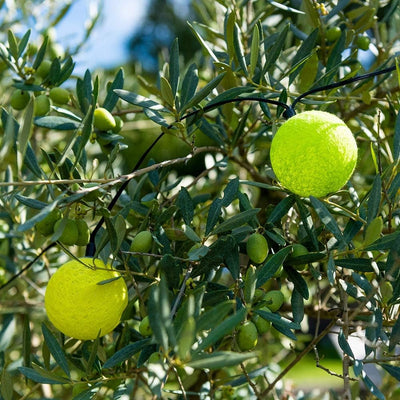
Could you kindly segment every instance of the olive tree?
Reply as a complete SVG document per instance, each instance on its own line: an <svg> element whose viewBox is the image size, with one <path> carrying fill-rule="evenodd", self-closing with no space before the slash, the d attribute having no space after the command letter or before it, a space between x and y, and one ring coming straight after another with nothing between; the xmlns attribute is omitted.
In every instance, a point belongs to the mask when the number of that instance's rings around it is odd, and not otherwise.
<svg viewBox="0 0 400 400"><path fill-rule="evenodd" d="M396 1L277 2L273 1L199 0L192 2L199 19L187 25L201 49L188 64L182 60L177 39L160 56L159 75L154 80L122 66L115 71L87 71L81 76L74 76L74 53L54 54L45 29L40 36L14 32L12 23L0 47L2 96L0 269L1 289L0 371L2 399L55 398L95 399L128 398L199 399L395 398L399 391L398 343L400 339L398 305L400 297L399 258L400 121L398 115L399 82L396 59L400 19ZM321 109L342 118L356 138L359 155L355 172L343 189L324 197L300 196L281 186L271 167L269 150L276 131L292 114ZM129 289L129 301L118 326L111 333L93 340L77 340L58 331L48 320L43 305L46 284L62 263L85 256L109 262L123 277ZM304 376L329 376L330 388L318 387L317 379L306 388L291 384L290 372L310 358L315 366L304 369ZM334 345L341 368L330 368L326 355ZM83 225L83 236L73 236L78 223Z"/></svg>

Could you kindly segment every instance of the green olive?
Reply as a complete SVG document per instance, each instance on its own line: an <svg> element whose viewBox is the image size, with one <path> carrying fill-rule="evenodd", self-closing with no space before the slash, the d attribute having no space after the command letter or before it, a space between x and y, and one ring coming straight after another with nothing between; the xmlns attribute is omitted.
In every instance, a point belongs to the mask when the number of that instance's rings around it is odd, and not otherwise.
<svg viewBox="0 0 400 400"><path fill-rule="evenodd" d="M65 219L61 219L56 222L54 226L54 231L57 232L62 226L61 224L65 225L64 226L61 234L58 239L59 242L65 245L70 246L74 245L76 242L78 238L78 229L75 220L69 218Z"/></svg>
<svg viewBox="0 0 400 400"><path fill-rule="evenodd" d="M245 321L238 329L236 337L236 341L238 346L241 351L246 351L251 350L257 345L258 339L258 332L256 326L253 322L249 321Z"/></svg>
<svg viewBox="0 0 400 400"><path fill-rule="evenodd" d="M326 39L331 42L333 42L337 40L341 35L341 29L337 26L336 26L329 28L326 32Z"/></svg>
<svg viewBox="0 0 400 400"><path fill-rule="evenodd" d="M16 110L20 110L24 109L27 105L30 99L30 95L29 92L20 90L21 89L18 89L13 92L11 96L10 103L11 107Z"/></svg>
<svg viewBox="0 0 400 400"><path fill-rule="evenodd" d="M264 262L268 254L269 250L267 241L264 236L258 233L253 233L248 239L246 245L246 249L248 257L249 255L250 260L257 264Z"/></svg>
<svg viewBox="0 0 400 400"><path fill-rule="evenodd" d="M54 232L54 227L56 222L61 218L61 214L60 210L56 208L56 209L52 210L49 214L35 225L36 230L40 233L45 236L49 236L53 234Z"/></svg>
<svg viewBox="0 0 400 400"><path fill-rule="evenodd" d="M75 244L79 246L85 246L89 243L90 237L90 230L87 223L83 219L79 219L75 221L78 231L78 236L76 241Z"/></svg>
<svg viewBox="0 0 400 400"><path fill-rule="evenodd" d="M253 317L253 321L256 326L257 330L260 335L263 334L269 330L271 326L271 322L261 317L261 316L257 314ZM268 307L264 307L259 310L261 310L267 312L271 312L271 311Z"/></svg>
<svg viewBox="0 0 400 400"><path fill-rule="evenodd" d="M63 105L69 102L70 96L69 92L65 89L60 87L55 87L50 90L49 94L50 98L55 104L62 105Z"/></svg>
<svg viewBox="0 0 400 400"><path fill-rule="evenodd" d="M47 114L50 110L50 101L47 95L42 94L35 98L35 115L38 116L43 116Z"/></svg>
<svg viewBox="0 0 400 400"><path fill-rule="evenodd" d="M123 120L118 116L114 116L115 124L115 126L116 127L112 128L113 133L119 133L121 130L124 124Z"/></svg>
<svg viewBox="0 0 400 400"><path fill-rule="evenodd" d="M370 41L369 37L367 36L358 36L356 42L358 48L365 51L369 49Z"/></svg>
<svg viewBox="0 0 400 400"><path fill-rule="evenodd" d="M309 252L307 248L301 244L297 243L292 246L292 250L291 257L293 257L293 258L308 254ZM295 264L294 267L298 270L304 270L307 265L308 264Z"/></svg>
<svg viewBox="0 0 400 400"><path fill-rule="evenodd" d="M266 306L268 307L270 311L275 312L279 310L282 306L284 302L284 296L282 292L278 290L272 290L268 292L267 292L264 297L264 301L266 302Z"/></svg>
<svg viewBox="0 0 400 400"><path fill-rule="evenodd" d="M116 126L116 122L114 118L110 112L107 109L100 107L94 110L94 124L95 128L100 129L98 130L106 131L114 129Z"/></svg>
<svg viewBox="0 0 400 400"><path fill-rule="evenodd" d="M134 252L145 253L149 252L152 246L153 240L151 232L147 231L140 231L134 238L131 244L130 250Z"/></svg>
<svg viewBox="0 0 400 400"><path fill-rule="evenodd" d="M47 77L50 71L51 65L52 64L50 60L43 60L39 66L36 71L36 75L43 79Z"/></svg>
<svg viewBox="0 0 400 400"><path fill-rule="evenodd" d="M152 330L150 325L149 318L148 316L145 316L142 320L139 325L139 331L142 336L151 336L152 334Z"/></svg>

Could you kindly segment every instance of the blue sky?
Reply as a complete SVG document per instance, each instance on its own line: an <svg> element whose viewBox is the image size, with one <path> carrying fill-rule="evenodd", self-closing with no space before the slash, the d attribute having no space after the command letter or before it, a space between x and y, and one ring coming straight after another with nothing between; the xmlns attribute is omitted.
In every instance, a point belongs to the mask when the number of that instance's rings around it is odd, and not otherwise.
<svg viewBox="0 0 400 400"><path fill-rule="evenodd" d="M149 3L149 0L104 0L104 10L101 18L91 35L90 40L86 43L78 57L73 58L77 63L76 72L84 71L88 68L92 70L99 67L113 67L122 64L127 58L127 43L133 32L137 29ZM98 1L79 0L75 0L73 5L64 19L57 27L57 40L62 44L66 43L77 44L83 36L85 23L88 19L92 8Z"/></svg>

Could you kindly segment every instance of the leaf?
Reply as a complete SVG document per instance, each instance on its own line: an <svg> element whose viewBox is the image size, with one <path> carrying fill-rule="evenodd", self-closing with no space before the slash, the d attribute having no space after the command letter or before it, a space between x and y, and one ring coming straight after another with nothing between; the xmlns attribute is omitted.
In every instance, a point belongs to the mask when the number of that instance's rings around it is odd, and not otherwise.
<svg viewBox="0 0 400 400"><path fill-rule="evenodd" d="M281 316L277 313L274 313L260 309L256 310L254 310L255 313L259 315L264 319L269 321L275 325L284 327L288 329L300 329L300 325L297 323L285 318Z"/></svg>
<svg viewBox="0 0 400 400"><path fill-rule="evenodd" d="M310 195L310 200L312 205L322 222L326 227L335 237L340 243L343 243L343 236L341 231L338 226L336 221L327 208L320 200Z"/></svg>
<svg viewBox="0 0 400 400"><path fill-rule="evenodd" d="M227 318L217 325L211 330L207 336L199 341L198 345L196 348L196 353L200 353L213 345L222 338L233 331L238 324L243 321L247 312L246 308L242 308L234 314Z"/></svg>
<svg viewBox="0 0 400 400"><path fill-rule="evenodd" d="M221 208L223 203L222 199L218 198L214 199L210 206L207 218L205 233L205 235L209 235L209 234L217 223L222 212Z"/></svg>
<svg viewBox="0 0 400 400"><path fill-rule="evenodd" d="M237 87L231 88L225 91L218 95L208 103L207 104L204 108L209 109L211 109L216 106L230 101L236 99L239 95L246 94L254 92L254 88L253 87L245 86L239 87L241 86Z"/></svg>
<svg viewBox="0 0 400 400"><path fill-rule="evenodd" d="M224 191L224 195L222 201L222 206L224 207L228 207L236 197L237 193L239 189L239 179L237 178L233 178L235 179L230 180L226 187Z"/></svg>
<svg viewBox="0 0 400 400"><path fill-rule="evenodd" d="M9 347L12 340L16 331L16 321L13 314L5 314L2 319L2 323L0 331L0 353L4 352Z"/></svg>
<svg viewBox="0 0 400 400"><path fill-rule="evenodd" d="M32 99L28 102L28 105L24 114L24 118L23 123L18 135L18 150L21 160L24 160L26 152L32 132L32 124L34 113L34 103Z"/></svg>
<svg viewBox="0 0 400 400"><path fill-rule="evenodd" d="M313 223L312 217L309 211L305 206L302 201L302 200L296 197L296 202L302 222L306 232L312 243L315 250L318 250L319 248L318 240Z"/></svg>
<svg viewBox="0 0 400 400"><path fill-rule="evenodd" d="M151 342L151 338L147 338L130 344L124 347L113 354L104 364L102 368L105 369L112 368L119 365L123 362L129 359L133 356L140 351Z"/></svg>
<svg viewBox="0 0 400 400"><path fill-rule="evenodd" d="M294 289L292 293L291 299L291 303L293 318L293 322L297 323L295 324L300 324L302 321L304 317L304 303L303 296L297 291L299 290Z"/></svg>
<svg viewBox="0 0 400 400"><path fill-rule="evenodd" d="M398 317L393 327L390 335L389 344L389 352L391 352L395 349L396 345L400 343L400 318Z"/></svg>
<svg viewBox="0 0 400 400"><path fill-rule="evenodd" d="M284 47L286 40L289 28L289 24L286 24L283 30L280 32L278 37L274 40L273 45L271 49L265 47L265 52L266 62L263 68L263 75L276 65L276 61ZM264 44L266 43L268 42L264 42Z"/></svg>
<svg viewBox="0 0 400 400"><path fill-rule="evenodd" d="M378 214L381 200L381 195L382 185L381 178L379 174L377 174L374 179L373 183L372 188L369 195L367 210L367 223L371 222Z"/></svg>
<svg viewBox="0 0 400 400"><path fill-rule="evenodd" d="M354 355L350 346L345 337L343 333L343 330L341 329L338 335L338 343L341 349L343 350L344 354L348 355L350 358L355 359Z"/></svg>
<svg viewBox="0 0 400 400"><path fill-rule="evenodd" d="M20 203L30 208L40 210L47 206L47 203L43 202L39 200L27 197L24 196L17 193L14 196Z"/></svg>
<svg viewBox="0 0 400 400"><path fill-rule="evenodd" d="M115 89L122 89L124 84L124 72L122 68L120 68L117 73L113 81L109 87L108 88L106 97L103 103L103 107L110 111L111 112L114 108L119 100L119 96L115 93Z"/></svg>
<svg viewBox="0 0 400 400"><path fill-rule="evenodd" d="M80 127L81 123L70 119L65 117L53 116L44 116L42 117L36 117L34 120L34 124L37 126L49 129L60 130L74 130Z"/></svg>
<svg viewBox="0 0 400 400"><path fill-rule="evenodd" d="M2 399L3 400L13 400L14 396L13 397L14 392L13 387L13 380L12 375L8 372L6 368L3 368L1 372L0 379L1 384L0 389L0 395Z"/></svg>
<svg viewBox="0 0 400 400"><path fill-rule="evenodd" d="M253 29L252 34L252 39L250 51L250 58L249 73L250 77L253 77L258 61L259 57L260 41L260 30L258 24L256 24Z"/></svg>
<svg viewBox="0 0 400 400"><path fill-rule="evenodd" d="M42 323L42 332L46 343L48 348L54 359L68 377L70 377L70 372L67 360L64 352L57 340L52 333L44 323Z"/></svg>
<svg viewBox="0 0 400 400"><path fill-rule="evenodd" d="M160 104L150 99L140 95L121 89L115 89L114 92L122 99L131 104L141 107L145 109L149 109L155 111L168 111Z"/></svg>
<svg viewBox="0 0 400 400"><path fill-rule="evenodd" d="M197 320L197 333L202 331L211 329L227 316L229 312L233 311L236 304L234 300L228 300L215 305L215 306L210 309L202 313Z"/></svg>
<svg viewBox="0 0 400 400"><path fill-rule="evenodd" d="M383 394L374 383L366 374L364 370L362 372L362 379L365 384L369 390L377 399L381 400L385 400L385 396Z"/></svg>
<svg viewBox="0 0 400 400"><path fill-rule="evenodd" d="M181 327L180 334L178 340L177 347L177 351L180 359L186 359L194 342L195 338L196 328L196 324L195 320L193 316L189 316L184 322L183 320L183 326Z"/></svg>
<svg viewBox="0 0 400 400"><path fill-rule="evenodd" d="M181 212L184 221L187 225L191 225L194 215L194 206L193 201L188 191L185 187L182 186L177 199L176 204L179 209Z"/></svg>
<svg viewBox="0 0 400 400"><path fill-rule="evenodd" d="M327 274L328 280L331 286L335 286L336 268L332 253L331 255L330 253L327 266Z"/></svg>
<svg viewBox="0 0 400 400"><path fill-rule="evenodd" d="M395 249L397 244L397 242L400 237L400 231L389 234L388 234L380 238L370 245L363 250L367 251L380 250L384 250Z"/></svg>
<svg viewBox="0 0 400 400"><path fill-rule="evenodd" d="M164 127L169 129L170 128L170 124L165 120L159 112L149 108L144 108L143 111L146 116L151 120L157 124Z"/></svg>
<svg viewBox="0 0 400 400"><path fill-rule="evenodd" d="M361 258L350 258L346 259L336 259L335 261L335 265L346 268L361 272L374 272L374 267L370 264L374 261L373 260ZM385 264L381 262L377 263L379 269L385 270Z"/></svg>
<svg viewBox="0 0 400 400"><path fill-rule="evenodd" d="M179 82L180 73L179 56L179 45L178 38L176 38L173 42L170 50L169 69L169 80L173 95L176 96L178 86Z"/></svg>
<svg viewBox="0 0 400 400"><path fill-rule="evenodd" d="M398 381L400 382L400 367L388 364L378 364L385 370Z"/></svg>
<svg viewBox="0 0 400 400"><path fill-rule="evenodd" d="M219 60L215 54L210 47L192 25L188 22L187 23L199 42L202 46L208 53L213 60L215 62L219 62Z"/></svg>
<svg viewBox="0 0 400 400"><path fill-rule="evenodd" d="M184 112L190 108L196 106L210 94L212 90L218 86L224 77L225 75L225 71L214 78L201 89L196 93L182 105L180 112L180 115L183 115Z"/></svg>
<svg viewBox="0 0 400 400"><path fill-rule="evenodd" d="M235 53L236 59L237 59L241 69L246 76L248 75L248 72L242 44L241 42L240 31L239 27L237 23L234 23L233 30L233 42Z"/></svg>
<svg viewBox="0 0 400 400"><path fill-rule="evenodd" d="M252 218L258 214L258 212L262 209L258 208L254 208L256 209L250 209L237 214L218 225L212 232L213 235L218 234L220 234L229 231L242 225L246 223Z"/></svg>
<svg viewBox="0 0 400 400"><path fill-rule="evenodd" d="M393 157L395 162L399 160L400 156L400 109L397 114L394 129L393 149Z"/></svg>
<svg viewBox="0 0 400 400"><path fill-rule="evenodd" d="M300 293L303 298L307 300L309 297L308 285L299 272L293 268L285 265L284 268L288 276L288 279L294 284L294 288Z"/></svg>
<svg viewBox="0 0 400 400"><path fill-rule="evenodd" d="M271 278L272 278L277 271L291 251L291 247L287 246L279 251L270 258L268 260L262 267L258 267L256 277L257 275L257 283L256 287L258 288L260 287Z"/></svg>
<svg viewBox="0 0 400 400"><path fill-rule="evenodd" d="M181 93L181 107L188 103L191 98L192 98L196 92L197 86L199 84L199 80L197 68L197 65L193 63L189 67L185 74L182 84Z"/></svg>
<svg viewBox="0 0 400 400"><path fill-rule="evenodd" d="M388 190L388 195L391 201L394 201L395 197L397 194L399 190L400 186L400 173L397 173L397 174L393 180Z"/></svg>
<svg viewBox="0 0 400 400"><path fill-rule="evenodd" d="M257 357L256 353L252 352L242 353L238 353L227 351L222 351L218 352L214 352L210 354L206 353L203 353L192 358L190 362L186 363L187 366L196 369L220 369L225 368L231 366L236 366L241 363L249 359Z"/></svg>
<svg viewBox="0 0 400 400"><path fill-rule="evenodd" d="M18 368L19 372L20 372L29 379L35 382L45 384L62 384L71 383L68 379L61 377L55 374L36 366L35 368L21 367Z"/></svg>
<svg viewBox="0 0 400 400"><path fill-rule="evenodd" d="M290 195L281 200L274 208L271 213L268 217L267 222L271 224L273 224L276 222L280 221L288 212L292 207L295 202L296 198L296 197L292 195Z"/></svg>

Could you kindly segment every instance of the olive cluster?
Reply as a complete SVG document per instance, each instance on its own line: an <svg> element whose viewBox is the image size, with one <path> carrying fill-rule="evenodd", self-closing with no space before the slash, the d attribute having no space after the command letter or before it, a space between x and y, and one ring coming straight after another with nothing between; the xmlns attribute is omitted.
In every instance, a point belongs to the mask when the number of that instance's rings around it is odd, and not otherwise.
<svg viewBox="0 0 400 400"><path fill-rule="evenodd" d="M80 246L85 246L89 243L90 235L90 230L87 223L84 219L74 219L67 217L63 217L61 211L58 209L54 209L44 218L35 225L36 231L46 237L56 234L59 242L67 246L77 245Z"/></svg>

